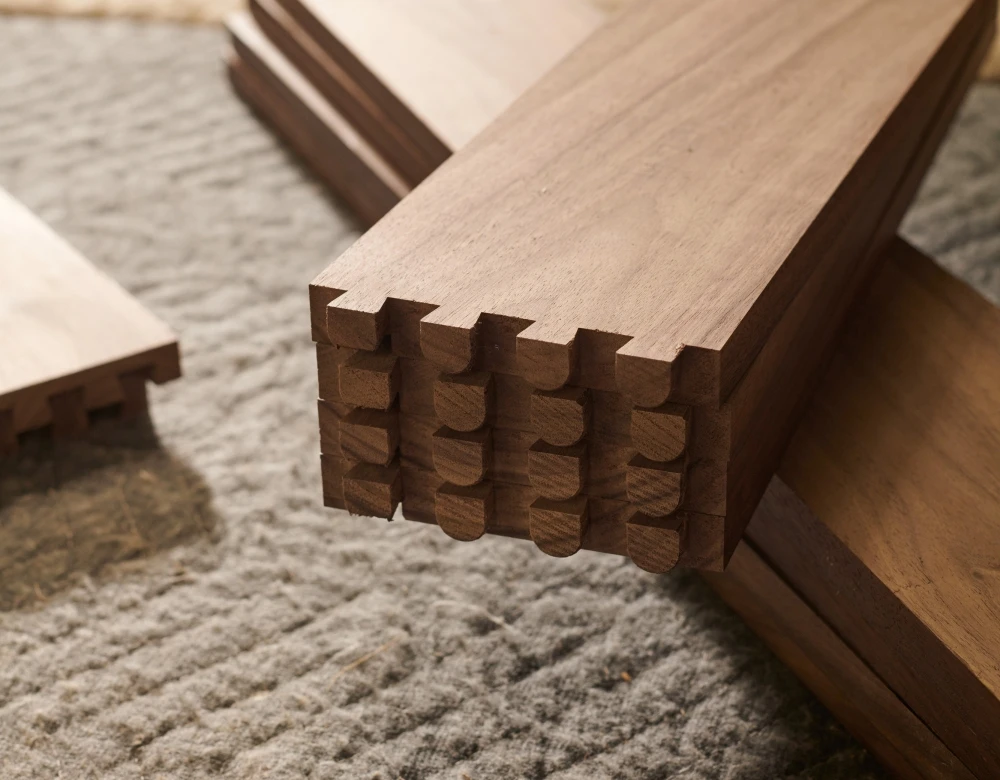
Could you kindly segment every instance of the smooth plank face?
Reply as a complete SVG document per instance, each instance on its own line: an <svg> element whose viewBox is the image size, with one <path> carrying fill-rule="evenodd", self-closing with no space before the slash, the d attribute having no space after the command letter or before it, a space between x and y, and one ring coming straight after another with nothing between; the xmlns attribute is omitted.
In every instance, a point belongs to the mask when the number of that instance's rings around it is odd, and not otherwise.
<svg viewBox="0 0 1000 780"><path fill-rule="evenodd" d="M3 427L18 433L54 422L58 432L77 434L86 427L86 412L102 405L127 402L133 407L140 403L132 379L138 373L159 383L178 377L180 372L176 338L170 329L117 284L91 264L6 192L0 190L0 410L8 421Z"/></svg>
<svg viewBox="0 0 1000 780"><path fill-rule="evenodd" d="M781 0L643 0L610 22L552 71L317 280L317 285L349 292L340 306L377 311L389 297L440 307L431 318L434 332L447 325L470 332L485 311L527 324L518 338L519 363L551 370L535 384L547 389L572 379L572 346L579 330L616 334L628 340L617 352L618 382L635 392L638 406L657 406L675 383L689 383L700 399L720 403L745 371L783 310L808 276L812 265L799 244L823 245L836 231L821 215L847 180L860 196L882 173L876 160L860 160L934 56L968 13L986 19L985 7L972 0L937 0L799 4ZM685 351L679 375L672 367Z"/></svg>
<svg viewBox="0 0 1000 780"><path fill-rule="evenodd" d="M799 427L779 470L784 489L771 487L748 530L748 538L774 566L981 777L1000 773L1000 654L1000 511L1000 312L902 242L894 244L889 263L855 317L828 374Z"/></svg>

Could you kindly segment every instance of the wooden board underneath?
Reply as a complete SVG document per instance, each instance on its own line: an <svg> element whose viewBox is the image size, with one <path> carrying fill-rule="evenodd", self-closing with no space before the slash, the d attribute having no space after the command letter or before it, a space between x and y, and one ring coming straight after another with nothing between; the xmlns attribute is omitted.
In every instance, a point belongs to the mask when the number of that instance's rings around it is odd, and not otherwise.
<svg viewBox="0 0 1000 780"><path fill-rule="evenodd" d="M14 449L18 434L52 424L56 433L79 434L86 427L88 411L123 403L133 408L144 405L144 381L162 383L180 376L178 344L173 333L127 292L91 264L6 192L0 190L0 449Z"/></svg>

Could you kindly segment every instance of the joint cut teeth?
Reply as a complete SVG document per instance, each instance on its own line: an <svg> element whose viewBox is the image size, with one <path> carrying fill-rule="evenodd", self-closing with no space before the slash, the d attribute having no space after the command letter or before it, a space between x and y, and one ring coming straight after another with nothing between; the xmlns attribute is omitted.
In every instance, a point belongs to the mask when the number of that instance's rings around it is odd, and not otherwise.
<svg viewBox="0 0 1000 780"><path fill-rule="evenodd" d="M586 484L588 463L586 445L580 444L569 447L555 447L542 441L537 441L530 448L528 454L528 474L531 485L545 498L556 500L567 500L578 496L583 490Z"/></svg>
<svg viewBox="0 0 1000 780"><path fill-rule="evenodd" d="M400 436L398 414L395 410L387 411L357 408L350 411L340 422L340 448L344 458L354 461L359 461L387 467L396 456Z"/></svg>
<svg viewBox="0 0 1000 780"><path fill-rule="evenodd" d="M567 387L552 391L534 390L530 400L530 413L532 426L539 438L552 445L565 447L577 444L586 437L590 426L591 405L589 392L583 388Z"/></svg>
<svg viewBox="0 0 1000 780"><path fill-rule="evenodd" d="M438 490L435 497L435 513L438 524L447 535L459 541L473 541L482 537L493 523L494 511L494 493L492 483L485 482L474 486L461 486L450 484L443 484Z"/></svg>
<svg viewBox="0 0 1000 780"><path fill-rule="evenodd" d="M668 403L654 409L634 408L631 413L631 438L634 448L643 456L654 461L671 461L682 456L688 447L691 423L691 407Z"/></svg>
<svg viewBox="0 0 1000 780"><path fill-rule="evenodd" d="M665 516L675 512L680 505L684 494L686 464L682 458L668 463L654 462L637 454L628 464L626 470L626 482L629 501L642 514L655 517Z"/></svg>
<svg viewBox="0 0 1000 780"><path fill-rule="evenodd" d="M555 501L541 497L532 503L529 509L530 536L540 550L553 557L567 557L574 554L581 548L588 529L590 516L588 500L582 496L568 501Z"/></svg>
<svg viewBox="0 0 1000 780"><path fill-rule="evenodd" d="M85 405L84 393L82 387L51 396L49 402L52 415L53 434L57 438L76 438L84 435L88 428L89 420Z"/></svg>
<svg viewBox="0 0 1000 780"><path fill-rule="evenodd" d="M327 307L327 335L332 344L370 351L376 350L387 334L389 321L388 303L383 296L372 295L361 289L349 291L334 299Z"/></svg>
<svg viewBox="0 0 1000 780"><path fill-rule="evenodd" d="M534 322L516 336L517 363L519 372L534 387L545 390L555 390L564 386L572 380L577 372L576 329L540 322Z"/></svg>
<svg viewBox="0 0 1000 780"><path fill-rule="evenodd" d="M680 348L669 360L653 359L641 353L642 345L633 340L627 343L616 353L615 368L616 381L619 391L639 407L656 408L666 403L680 378Z"/></svg>
<svg viewBox="0 0 1000 780"><path fill-rule="evenodd" d="M400 371L397 358L389 352L386 347L374 352L357 352L339 367L339 394L342 402L352 406L384 410L389 409L395 400L400 387Z"/></svg>
<svg viewBox="0 0 1000 780"><path fill-rule="evenodd" d="M687 547L687 519L681 512L664 518L653 518L637 512L626 524L626 543L629 556L639 568L654 573L666 573L676 566Z"/></svg>
<svg viewBox="0 0 1000 780"><path fill-rule="evenodd" d="M358 463L352 466L343 477L343 494L347 510L354 515L377 517L391 520L402 497L402 484L399 464L395 462L387 467L366 463Z"/></svg>
<svg viewBox="0 0 1000 780"><path fill-rule="evenodd" d="M474 366L479 347L479 313L447 307L438 307L421 319L419 328L420 336L420 346L423 356L445 373L456 374L463 373Z"/></svg>
<svg viewBox="0 0 1000 780"><path fill-rule="evenodd" d="M434 406L436 414L443 424L454 430L468 432L474 431L488 424L493 414L494 394L494 383L492 374L485 372L475 372L470 374L452 375L442 375L434 382Z"/></svg>
<svg viewBox="0 0 1000 780"><path fill-rule="evenodd" d="M433 435L432 446L434 467L440 477L447 482L460 486L470 486L482 482L486 477L492 463L492 430L486 428L471 432L455 431L449 428L440 428Z"/></svg>

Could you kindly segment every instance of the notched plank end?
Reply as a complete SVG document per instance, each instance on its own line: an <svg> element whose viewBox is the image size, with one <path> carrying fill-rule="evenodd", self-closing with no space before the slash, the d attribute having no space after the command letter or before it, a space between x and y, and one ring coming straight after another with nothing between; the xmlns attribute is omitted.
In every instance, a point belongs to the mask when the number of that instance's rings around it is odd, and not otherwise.
<svg viewBox="0 0 1000 780"><path fill-rule="evenodd" d="M447 535L459 541L474 541L482 537L493 523L494 513L494 495L492 483L485 482L474 486L464 486L445 484L437 492L435 498L435 511L438 524Z"/></svg>
<svg viewBox="0 0 1000 780"><path fill-rule="evenodd" d="M532 539L540 550L553 557L568 557L578 552L581 547L589 525L589 502L583 496L567 501L554 501L543 498L536 499L529 508L529 531Z"/></svg>

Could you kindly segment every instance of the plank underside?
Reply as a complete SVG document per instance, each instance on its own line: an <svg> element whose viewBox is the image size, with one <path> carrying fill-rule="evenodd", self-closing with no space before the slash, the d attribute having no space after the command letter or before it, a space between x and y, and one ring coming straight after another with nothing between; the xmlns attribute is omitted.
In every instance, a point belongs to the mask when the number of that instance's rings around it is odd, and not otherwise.
<svg viewBox="0 0 1000 780"><path fill-rule="evenodd" d="M617 357L658 365L665 393L669 392L670 368L685 346L706 352L706 388L698 392L720 404L743 375L785 307L809 276L812 262L804 248L823 245L842 228L828 219L837 195L863 190L879 177L878 161L863 156L937 52L968 13L986 19L982 5L964 0L935 0L915 6L905 0L802 5L781 0L746 3L733 0L642 0L611 21L549 73L316 280L348 309L378 311L389 298L437 306L434 323L471 331L484 312L531 324L521 338L567 349L581 330L617 335Z"/></svg>
<svg viewBox="0 0 1000 780"><path fill-rule="evenodd" d="M121 387L120 377L136 374L161 383L177 377L180 371L176 338L169 328L108 277L98 270L6 192L0 190L0 349L0 414L6 417L14 435L53 422L51 399L71 392L78 412L122 402L128 392Z"/></svg>

